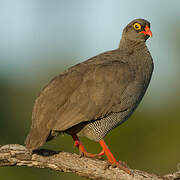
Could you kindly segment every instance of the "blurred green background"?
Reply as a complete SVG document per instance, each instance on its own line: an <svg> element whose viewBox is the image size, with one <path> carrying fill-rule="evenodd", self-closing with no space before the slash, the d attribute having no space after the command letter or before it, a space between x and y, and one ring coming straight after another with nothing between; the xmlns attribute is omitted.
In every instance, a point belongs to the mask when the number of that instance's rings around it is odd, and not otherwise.
<svg viewBox="0 0 180 180"><path fill-rule="evenodd" d="M147 44L154 59L155 67L152 80L147 92L141 104L131 118L122 125L111 132L105 139L107 143L116 157L126 162L132 168L138 169L159 174L166 174L177 170L177 164L180 163L180 154L179 131L180 123L179 119L180 113L180 85L179 81L180 71L180 0L169 1L167 0L147 1L141 0L137 1L129 0L124 1L116 0L88 0L52 0L0 0L0 93L1 97L0 106L0 144L17 143L22 145L29 130L31 122L31 113L34 101L39 91L48 81L68 67L85 60L102 52L117 48L119 43L123 27L135 18L145 18L151 22L151 29L153 33L153 37L148 40ZM80 180L85 179L69 173L67 174L44 169L39 169L24 167L4 167L0 169L0 178L8 180L25 179L63 180L68 179ZM77 153L76 149L72 148L73 144L71 137L67 136L61 136L45 145L44 147L56 150L60 150ZM82 139L89 152L97 152L101 149L98 144L83 138Z"/></svg>

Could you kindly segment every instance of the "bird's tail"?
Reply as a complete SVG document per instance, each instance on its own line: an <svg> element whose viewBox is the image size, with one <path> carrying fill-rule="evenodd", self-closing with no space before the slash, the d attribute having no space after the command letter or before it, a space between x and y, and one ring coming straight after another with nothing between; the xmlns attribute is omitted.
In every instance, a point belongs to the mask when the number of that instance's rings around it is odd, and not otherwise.
<svg viewBox="0 0 180 180"><path fill-rule="evenodd" d="M45 129L47 130L45 131L46 130L41 131L36 128L31 128L30 132L29 133L26 138L25 142L24 142L27 149L34 150L43 145L46 141L48 136L49 136L50 130Z"/></svg>

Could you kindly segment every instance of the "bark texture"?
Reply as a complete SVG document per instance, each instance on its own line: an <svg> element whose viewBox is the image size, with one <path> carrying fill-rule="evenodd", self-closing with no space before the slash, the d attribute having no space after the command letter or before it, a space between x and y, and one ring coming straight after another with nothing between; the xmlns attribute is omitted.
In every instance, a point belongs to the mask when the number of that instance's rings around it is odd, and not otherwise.
<svg viewBox="0 0 180 180"><path fill-rule="evenodd" d="M127 174L123 171L117 168L108 165L107 161L103 160L91 159L79 156L79 155L66 152L59 152L48 150L43 149L36 151L32 154L27 150L24 146L16 144L10 144L6 145L0 146L0 167L7 166L26 166L40 168L50 168L50 169L62 172L73 172L80 176L82 176L90 179L115 180L144 180L142 179L151 180L161 180L159 179L168 180L176 180L180 179L180 171L175 173L163 176L159 176L154 174L152 174L138 170L132 170L133 176Z"/></svg>

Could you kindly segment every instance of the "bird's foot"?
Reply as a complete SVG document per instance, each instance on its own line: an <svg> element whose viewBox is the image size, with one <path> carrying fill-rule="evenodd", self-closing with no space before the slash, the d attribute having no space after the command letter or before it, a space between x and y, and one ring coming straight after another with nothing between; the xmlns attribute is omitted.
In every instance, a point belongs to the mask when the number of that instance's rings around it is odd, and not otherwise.
<svg viewBox="0 0 180 180"><path fill-rule="evenodd" d="M87 152L82 144L79 140L77 140L74 142L74 146L78 148L80 153L80 157L84 157L82 156L87 157L98 159L103 159L103 157L102 157L104 154L105 153L103 149L99 154L94 154Z"/></svg>
<svg viewBox="0 0 180 180"><path fill-rule="evenodd" d="M81 158L82 157L84 157L82 156L91 158L96 159L103 159L103 158L102 155L103 157L103 152L102 151L98 154L88 153L87 151L81 152L83 151L79 150Z"/></svg>
<svg viewBox="0 0 180 180"><path fill-rule="evenodd" d="M131 175L133 175L133 174L130 170L125 163L120 161L118 162L115 158L106 144L104 140L100 140L99 142L103 149L107 157L109 162L113 167L117 167L122 170Z"/></svg>

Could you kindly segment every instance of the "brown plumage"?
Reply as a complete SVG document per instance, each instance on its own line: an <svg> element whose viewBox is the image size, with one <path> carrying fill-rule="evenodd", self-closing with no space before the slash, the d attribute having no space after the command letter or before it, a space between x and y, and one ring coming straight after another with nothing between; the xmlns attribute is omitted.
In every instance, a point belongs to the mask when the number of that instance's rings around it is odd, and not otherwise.
<svg viewBox="0 0 180 180"><path fill-rule="evenodd" d="M82 135L96 141L102 141L104 137L109 131L123 122L130 116L140 102L148 86L153 69L153 64L151 56L145 44L145 42L151 34L149 22L143 19L136 19L125 27L119 47L115 50L109 51L89 59L68 69L63 73L51 80L41 91L35 102L32 115L32 124L31 129L25 141L26 147L32 150L36 149L49 140L61 133L66 133L72 135L77 145L82 151L80 142L76 135ZM105 150L102 144L103 149Z"/></svg>

